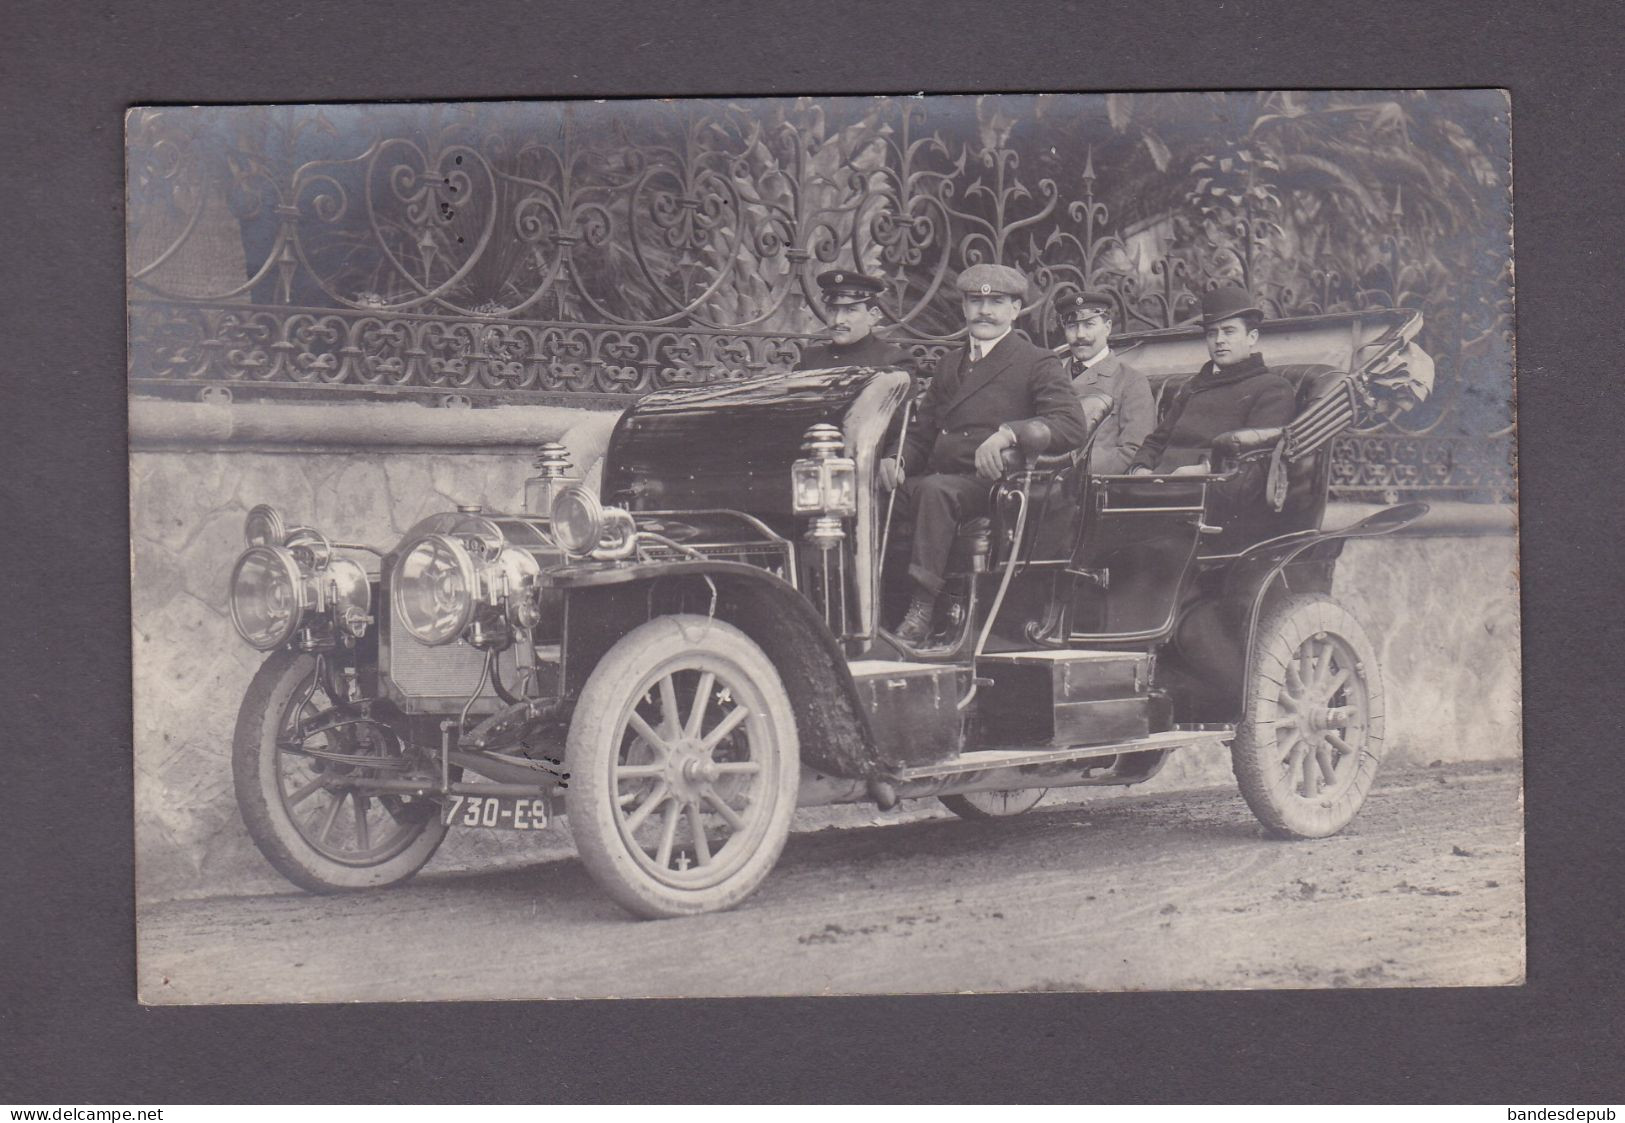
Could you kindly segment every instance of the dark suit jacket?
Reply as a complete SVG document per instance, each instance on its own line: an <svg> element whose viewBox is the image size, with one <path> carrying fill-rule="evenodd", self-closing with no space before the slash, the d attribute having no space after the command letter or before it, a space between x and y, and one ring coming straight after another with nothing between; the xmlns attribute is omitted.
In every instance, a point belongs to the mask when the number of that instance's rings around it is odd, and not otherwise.
<svg viewBox="0 0 1625 1123"><path fill-rule="evenodd" d="M913 372L917 365L914 357L895 345L871 333L854 344L843 346L830 341L805 348L794 368L798 371L823 369L831 367L856 366L900 368Z"/></svg>
<svg viewBox="0 0 1625 1123"><path fill-rule="evenodd" d="M1085 422L1081 408L1058 356L1031 343L1012 331L976 364L969 363L968 346L945 354L927 390L921 395L905 449L905 464L911 475L928 471L955 474L975 473L975 449L1002 424L1014 431L1020 448L1027 456L1075 450L1084 436Z"/></svg>

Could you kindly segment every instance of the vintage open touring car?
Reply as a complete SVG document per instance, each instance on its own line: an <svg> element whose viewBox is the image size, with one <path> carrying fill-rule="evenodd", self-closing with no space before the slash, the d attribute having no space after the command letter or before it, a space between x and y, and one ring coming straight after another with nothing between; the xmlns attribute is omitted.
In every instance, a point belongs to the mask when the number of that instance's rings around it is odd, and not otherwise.
<svg viewBox="0 0 1625 1123"><path fill-rule="evenodd" d="M233 620L245 641L269 653L241 705L233 749L236 795L250 835L274 868L308 891L335 891L397 884L422 868L452 826L538 829L564 813L585 866L614 900L641 917L675 916L733 907L759 886L779 858L796 806L935 797L966 818L1020 814L1054 787L1133 784L1152 777L1175 749L1226 742L1243 797L1262 823L1283 836L1319 837L1341 830L1361 808L1384 750L1384 691L1370 639L1329 591L1344 539L1393 531L1426 511L1419 503L1391 507L1353 525L1324 530L1332 438L1412 403L1431 385L1431 362L1414 344L1418 315L1389 310L1266 323L1259 350L1297 387L1297 416L1284 428L1221 435L1203 474L1091 476L1067 456L1013 465L993 487L992 515L960 528L945 607L924 647L903 647L886 630L906 599L904 535L875 477L906 423L912 377L899 369L844 368L728 381L644 396L616 424L596 494L576 480L560 446L544 447L521 513L463 507L424 519L388 551L344 544L262 505L250 513L229 588ZM1206 357L1194 327L1116 339L1166 400Z"/></svg>

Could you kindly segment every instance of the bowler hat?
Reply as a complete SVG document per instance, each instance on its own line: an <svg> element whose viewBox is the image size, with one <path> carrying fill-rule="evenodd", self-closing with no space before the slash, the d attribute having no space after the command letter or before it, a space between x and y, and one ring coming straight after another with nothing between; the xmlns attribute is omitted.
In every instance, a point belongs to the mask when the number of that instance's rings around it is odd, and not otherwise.
<svg viewBox="0 0 1625 1123"><path fill-rule="evenodd" d="M1097 291L1081 291L1068 295L1057 302L1057 309L1060 320L1063 324L1095 314L1110 315L1115 307L1114 298L1109 294Z"/></svg>
<svg viewBox="0 0 1625 1123"><path fill-rule="evenodd" d="M885 290L885 281L859 272L844 270L828 270L818 275L816 281L822 291L826 305L841 305L864 304L874 300Z"/></svg>
<svg viewBox="0 0 1625 1123"><path fill-rule="evenodd" d="M1021 271L1012 267L992 264L976 264L959 274L956 284L960 292L968 294L1003 294L1019 300L1025 300L1028 287L1027 279Z"/></svg>
<svg viewBox="0 0 1625 1123"><path fill-rule="evenodd" d="M1238 317L1251 316L1261 320L1264 314L1244 288L1232 285L1210 290L1203 295L1201 325L1205 328L1224 320Z"/></svg>

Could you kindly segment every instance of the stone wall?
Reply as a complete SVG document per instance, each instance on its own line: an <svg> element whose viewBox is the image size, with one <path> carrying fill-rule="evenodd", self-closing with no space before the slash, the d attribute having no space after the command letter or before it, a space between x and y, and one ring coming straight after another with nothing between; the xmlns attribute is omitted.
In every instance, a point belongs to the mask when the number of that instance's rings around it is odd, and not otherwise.
<svg viewBox="0 0 1625 1123"><path fill-rule="evenodd" d="M1334 593L1363 624L1377 648L1387 688L1389 737L1399 762L1416 764L1516 757L1521 754L1521 646L1516 534L1445 533L1356 540L1347 545L1334 582Z"/></svg>
<svg viewBox="0 0 1625 1123"><path fill-rule="evenodd" d="M263 656L241 641L230 621L226 595L230 568L243 547L242 526L247 510L262 501L276 505L291 523L308 523L335 538L388 549L420 518L464 502L501 510L519 510L537 443L562 440L578 469L593 483L615 414L544 408L450 411L412 405L354 406L339 410L313 406L245 404L217 406L135 401L132 405L131 528L135 813L138 897L147 898L213 892L278 892L290 887L263 862L243 831L232 793L230 749L238 704ZM461 863L524 840L488 832L459 832L447 843L436 863Z"/></svg>
<svg viewBox="0 0 1625 1123"><path fill-rule="evenodd" d="M230 747L237 705L262 657L237 638L227 611L226 588L247 508L265 501L335 537L387 548L422 516L463 502L517 510L536 443L561 439L592 480L615 415L539 407L450 412L408 405L328 409L294 406L133 403L131 475L135 805L138 896L144 899L218 892L276 892L290 889L260 858L241 827L231 790ZM1351 543L1339 568L1336 591L1365 623L1380 650L1387 679L1393 759L1403 763L1516 758L1520 751L1516 539L1510 534L1467 533L1443 527L1448 533ZM568 850L564 832L550 829L542 839L495 832L455 832L434 862L436 869L487 861L499 855ZM1175 759L1154 784L1162 788L1227 781L1228 765L1222 754ZM808 824L833 821L809 812Z"/></svg>

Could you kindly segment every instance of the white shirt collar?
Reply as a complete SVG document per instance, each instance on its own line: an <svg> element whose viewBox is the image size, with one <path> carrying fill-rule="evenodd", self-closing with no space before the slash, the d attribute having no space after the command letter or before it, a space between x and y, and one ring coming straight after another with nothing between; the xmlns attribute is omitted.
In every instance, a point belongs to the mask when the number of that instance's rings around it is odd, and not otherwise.
<svg viewBox="0 0 1625 1123"><path fill-rule="evenodd" d="M999 336L991 340L979 340L973 337L969 340L971 352L971 361L976 361L985 356L1001 342L1013 329L1008 327Z"/></svg>
<svg viewBox="0 0 1625 1123"><path fill-rule="evenodd" d="M1096 366L1110 356L1111 352L1109 345L1103 347L1096 354L1085 360L1080 360L1080 366L1085 370L1089 370Z"/></svg>

